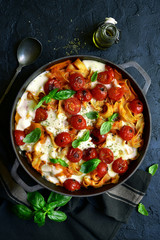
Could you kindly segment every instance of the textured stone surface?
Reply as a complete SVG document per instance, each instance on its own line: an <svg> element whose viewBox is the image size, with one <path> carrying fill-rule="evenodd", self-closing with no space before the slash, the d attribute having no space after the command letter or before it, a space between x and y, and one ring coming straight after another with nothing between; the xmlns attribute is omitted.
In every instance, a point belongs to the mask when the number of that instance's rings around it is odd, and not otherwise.
<svg viewBox="0 0 160 240"><path fill-rule="evenodd" d="M160 80L159 76L160 72L160 26L159 22L160 14L160 0L148 0L144 1L140 0L125 0L121 1L113 0L101 0L97 1L93 0L62 1L38 0L31 1L25 0L0 0L0 21L1 25L0 44L0 63L1 67L0 82L0 95L1 95L11 79L17 66L16 51L19 42L24 38L28 36L35 37L41 41L43 46L43 51L41 57L33 64L24 68L18 77L9 94L10 97L6 100L5 113L9 115L11 107L11 102L13 101L17 91L30 74L42 65L54 59L68 55L81 54L93 55L105 58L117 64L127 62L132 60L137 62L145 69L152 79L152 84L147 94L147 98L151 112L152 118L152 135L150 145L144 161L140 168L145 170L151 165L155 163L159 163L160 155L160 120L159 122L160 114ZM128 224L122 225L114 240L143 240L160 239L159 235L160 215L160 203L159 199L160 193L160 174L158 169L156 174L152 179L146 195L142 201L145 205L149 213L148 217L143 216L134 210ZM95 48L92 42L92 34L98 23L104 20L107 16L115 18L121 31L121 38L118 44L113 46L106 51L102 51ZM142 87L144 84L143 80L135 70L129 70ZM4 129L1 131L6 132L6 142L9 138L9 129Z"/></svg>

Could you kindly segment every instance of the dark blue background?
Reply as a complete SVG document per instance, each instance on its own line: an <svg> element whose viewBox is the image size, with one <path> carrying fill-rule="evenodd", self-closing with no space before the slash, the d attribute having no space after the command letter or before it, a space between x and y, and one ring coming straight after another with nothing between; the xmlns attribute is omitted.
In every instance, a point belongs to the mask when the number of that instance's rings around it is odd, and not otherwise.
<svg viewBox="0 0 160 240"><path fill-rule="evenodd" d="M160 81L159 77L160 71L160 26L159 22L160 16L160 0L149 0L144 1L134 0L125 0L121 1L113 0L69 0L61 0L57 1L45 0L36 0L32 1L28 0L0 0L0 23L1 27L0 40L0 64L1 68L0 77L0 94L1 96L10 81L18 65L16 57L16 50L19 43L22 39L29 36L34 37L40 40L43 46L43 51L40 58L33 64L24 68L18 77L9 94L9 101L10 105L6 105L6 110L9 112L11 108L11 104L17 92L21 85L36 69L50 61L67 55L84 54L93 55L104 58L117 64L121 64L130 61L135 61L141 65L147 72L153 81L147 94L147 98L151 112L152 118L152 135L150 145L144 161L140 168L146 170L151 165L155 163L159 163L160 153L160 139L159 135L160 131L160 112L159 108L160 98ZM160 175L158 169L150 184L146 195L142 201L149 213L148 217L140 215L135 208L127 225L122 225L114 240L143 240L160 239L159 235L160 215L160 203L159 199L160 193ZM107 16L115 18L118 23L118 27L121 31L121 38L119 43L104 51L97 49L92 42L92 35L99 22L103 21ZM144 82L140 75L134 70L128 70L138 82L143 88ZM4 129L6 132L6 139L8 139L9 129ZM0 223L3 224L2 218Z"/></svg>

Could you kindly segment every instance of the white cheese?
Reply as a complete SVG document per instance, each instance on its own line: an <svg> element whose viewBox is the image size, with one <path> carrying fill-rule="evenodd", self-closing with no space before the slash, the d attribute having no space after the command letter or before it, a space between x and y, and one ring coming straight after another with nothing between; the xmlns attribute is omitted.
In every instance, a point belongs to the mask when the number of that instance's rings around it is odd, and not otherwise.
<svg viewBox="0 0 160 240"><path fill-rule="evenodd" d="M36 95L38 93L44 90L43 86L44 86L45 83L48 79L46 75L47 71L44 72L39 75L28 85L27 90L31 92Z"/></svg>
<svg viewBox="0 0 160 240"><path fill-rule="evenodd" d="M109 133L107 136L106 143L105 147L111 149L114 155L114 159L116 159L122 157L123 160L134 159L137 155L137 149L129 146L127 143L118 136L116 135L112 135L112 133Z"/></svg>
<svg viewBox="0 0 160 240"><path fill-rule="evenodd" d="M68 129L68 123L66 115L63 113L61 113L57 115L55 111L50 110L50 111L46 112L48 113L48 117L45 121L41 122L41 125L45 126L47 130L51 132L55 136L61 132L66 132L70 131Z"/></svg>
<svg viewBox="0 0 160 240"><path fill-rule="evenodd" d="M91 68L91 70L95 72L95 71L100 72L106 71L105 70L105 64L97 61L91 60L83 60L83 62L89 71Z"/></svg>
<svg viewBox="0 0 160 240"><path fill-rule="evenodd" d="M29 126L30 126L32 120L34 119L35 115L35 111L33 109L35 106L35 102L32 100L28 100L27 97L27 93L26 91L18 102L17 107L17 113L19 114L21 118L20 118L16 127L16 130L23 130Z"/></svg>
<svg viewBox="0 0 160 240"><path fill-rule="evenodd" d="M92 138L90 136L89 139L87 141L81 142L79 146L77 147L82 150L89 148L94 148L97 146L92 142ZM78 136L77 134L77 139L82 137L86 131L86 129L79 131Z"/></svg>
<svg viewBox="0 0 160 240"><path fill-rule="evenodd" d="M88 127L89 126L93 126L93 124L97 121L94 119L89 119L86 115L86 113L93 111L95 111L90 104L87 104L86 109L83 105L81 108L80 112L78 114L82 115L86 121Z"/></svg>

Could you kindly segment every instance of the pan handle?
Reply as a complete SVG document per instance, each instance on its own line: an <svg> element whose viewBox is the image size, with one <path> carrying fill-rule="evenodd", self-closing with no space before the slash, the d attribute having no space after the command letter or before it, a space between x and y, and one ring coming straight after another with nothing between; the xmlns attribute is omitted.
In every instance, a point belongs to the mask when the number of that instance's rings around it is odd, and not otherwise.
<svg viewBox="0 0 160 240"><path fill-rule="evenodd" d="M27 192L33 192L39 190L44 188L40 185L38 184L37 184L33 186L28 186L20 177L17 172L18 169L20 165L17 159L15 159L15 161L13 165L11 170L11 174L14 180Z"/></svg>
<svg viewBox="0 0 160 240"><path fill-rule="evenodd" d="M118 65L124 69L131 67L134 67L143 77L145 81L145 84L142 90L145 96L147 93L151 83L151 79L144 69L136 62L132 61L131 61L123 64Z"/></svg>

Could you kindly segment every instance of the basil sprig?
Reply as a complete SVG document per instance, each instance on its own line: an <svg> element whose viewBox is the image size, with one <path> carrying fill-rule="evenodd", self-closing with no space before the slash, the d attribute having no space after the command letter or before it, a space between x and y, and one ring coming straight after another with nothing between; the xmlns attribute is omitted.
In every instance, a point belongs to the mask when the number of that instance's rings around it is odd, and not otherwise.
<svg viewBox="0 0 160 240"><path fill-rule="evenodd" d="M86 131L82 137L73 141L72 143L72 147L75 148L77 148L81 143L82 142L87 141L89 139L90 135L89 129L88 131Z"/></svg>
<svg viewBox="0 0 160 240"><path fill-rule="evenodd" d="M86 115L88 119L98 119L99 115L99 113L95 111L91 111L85 114Z"/></svg>
<svg viewBox="0 0 160 240"><path fill-rule="evenodd" d="M61 194L51 192L46 203L45 198L38 192L27 193L27 199L30 204L32 209L31 209L24 205L18 204L13 206L13 211L19 218L27 220L32 218L33 216L34 218L34 222L38 224L38 226L43 226L45 223L45 219L47 215L48 217L48 218L57 222L61 222L66 220L67 218L66 214L64 212L60 211L56 211L55 208L63 206L68 203L71 199L71 197L67 196L59 195Z"/></svg>
<svg viewBox="0 0 160 240"><path fill-rule="evenodd" d="M150 166L148 170L149 173L153 176L156 172L158 168L158 164L154 164Z"/></svg>
<svg viewBox="0 0 160 240"><path fill-rule="evenodd" d="M143 215L148 216L148 212L145 207L142 203L139 203L138 206L138 212Z"/></svg>
<svg viewBox="0 0 160 240"><path fill-rule="evenodd" d="M100 132L101 136L102 135L107 133L111 130L112 124L117 117L118 117L118 113L115 113L107 119L109 120L105 122L101 125Z"/></svg>
<svg viewBox="0 0 160 240"><path fill-rule="evenodd" d="M57 88L55 89L53 89L53 90L49 92L49 94L43 97L39 102L34 109L35 110L39 108L44 102L49 103L52 99L52 97L53 99L55 95L58 90Z"/></svg>
<svg viewBox="0 0 160 240"><path fill-rule="evenodd" d="M97 80L98 72L96 71L92 74L91 78L91 82L93 82Z"/></svg>
<svg viewBox="0 0 160 240"><path fill-rule="evenodd" d="M49 94L43 97L39 102L34 109L36 110L37 109L43 104L43 102L49 103L52 99L60 100L64 100L70 98L74 93L75 95L75 91L71 90L72 89L67 89L58 91L58 89L56 88L49 92Z"/></svg>
<svg viewBox="0 0 160 240"><path fill-rule="evenodd" d="M57 159L50 159L50 163L51 162L55 164L57 164L57 163L61 165L61 166L68 167L68 164L63 160L59 158Z"/></svg>
<svg viewBox="0 0 160 240"><path fill-rule="evenodd" d="M41 136L41 129L39 128L35 128L33 131L26 135L24 139L23 140L24 143L34 143L38 141Z"/></svg>
<svg viewBox="0 0 160 240"><path fill-rule="evenodd" d="M94 170L98 166L101 161L102 160L98 159L94 158L96 159L92 159L83 163L81 166L80 171L83 173L88 173Z"/></svg>

